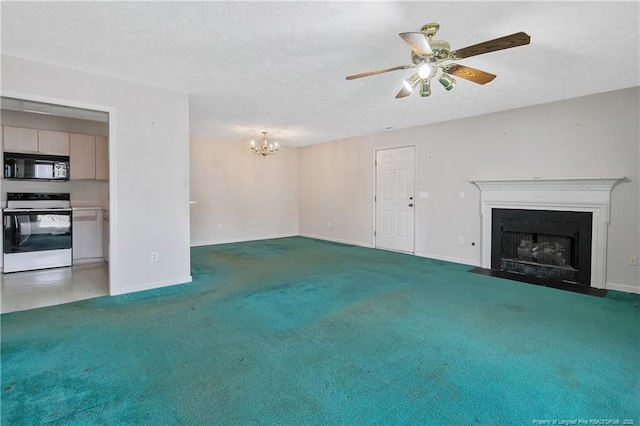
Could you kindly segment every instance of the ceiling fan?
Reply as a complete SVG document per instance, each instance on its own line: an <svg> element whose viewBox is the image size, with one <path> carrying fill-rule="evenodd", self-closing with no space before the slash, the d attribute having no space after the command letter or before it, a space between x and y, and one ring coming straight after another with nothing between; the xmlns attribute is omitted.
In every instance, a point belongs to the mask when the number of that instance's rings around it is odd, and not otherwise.
<svg viewBox="0 0 640 426"><path fill-rule="evenodd" d="M418 72L403 82L403 86L395 98L402 98L410 95L416 86L420 85L420 96L426 97L431 94L430 80L437 76L439 82L449 91L454 87L456 82L452 75L483 85L493 80L497 75L459 64L453 62L466 58L496 51L525 45L530 43L530 36L523 32L516 33L453 51L451 52L449 42L432 39L440 27L438 23L427 23L421 28L421 32L407 32L399 34L412 50L410 64L356 74L347 76L347 81L397 70L401 70L418 67Z"/></svg>

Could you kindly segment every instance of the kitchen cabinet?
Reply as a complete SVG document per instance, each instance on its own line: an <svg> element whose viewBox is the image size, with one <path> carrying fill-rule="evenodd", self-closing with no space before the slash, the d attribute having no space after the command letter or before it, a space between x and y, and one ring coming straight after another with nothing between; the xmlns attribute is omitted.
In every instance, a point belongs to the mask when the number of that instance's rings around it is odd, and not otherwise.
<svg viewBox="0 0 640 426"><path fill-rule="evenodd" d="M8 152L31 153L38 153L38 130L34 129L16 127L4 126L3 132L4 140L4 149Z"/></svg>
<svg viewBox="0 0 640 426"><path fill-rule="evenodd" d="M86 209L78 210L74 209L72 219L72 243L73 259L74 263L78 263L96 261L102 260L102 210L98 208L92 209Z"/></svg>
<svg viewBox="0 0 640 426"><path fill-rule="evenodd" d="M108 138L103 136L98 136L72 133L70 136L70 180L109 180L108 151Z"/></svg>
<svg viewBox="0 0 640 426"><path fill-rule="evenodd" d="M69 133L65 132L54 131L38 130L38 153L43 154L69 156L69 144L70 137Z"/></svg>
<svg viewBox="0 0 640 426"><path fill-rule="evenodd" d="M69 156L69 133L65 132L40 130L27 128L4 126L3 131L3 138L6 142L3 147L7 152L28 153L52 155L60 155Z"/></svg>
<svg viewBox="0 0 640 426"><path fill-rule="evenodd" d="M96 179L96 159L96 137L92 135L78 134L71 133L70 136L70 180L87 179Z"/></svg>
<svg viewBox="0 0 640 426"><path fill-rule="evenodd" d="M95 180L109 180L109 161L108 138L103 136L96 136L95 141L96 146L95 151Z"/></svg>
<svg viewBox="0 0 640 426"><path fill-rule="evenodd" d="M5 146L0 145L0 151L53 155L70 156L70 180L109 180L109 160L108 137L102 136L25 128L8 126L4 126L0 131Z"/></svg>
<svg viewBox="0 0 640 426"><path fill-rule="evenodd" d="M109 211L103 209L102 214L102 252L103 258L107 263L109 260Z"/></svg>

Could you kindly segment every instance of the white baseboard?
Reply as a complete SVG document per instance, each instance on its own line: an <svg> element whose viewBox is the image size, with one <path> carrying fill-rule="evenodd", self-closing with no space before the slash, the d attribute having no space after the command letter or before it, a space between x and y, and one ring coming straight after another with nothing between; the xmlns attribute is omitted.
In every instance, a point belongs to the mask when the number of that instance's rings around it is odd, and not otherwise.
<svg viewBox="0 0 640 426"><path fill-rule="evenodd" d="M320 236L311 234L299 234L300 237L310 238L315 239L322 240L339 243L357 246L369 248L373 248L374 245L355 241L333 238L324 236Z"/></svg>
<svg viewBox="0 0 640 426"><path fill-rule="evenodd" d="M640 294L640 287L637 287L623 284L619 284L607 282L606 285L606 289L608 290L612 290L624 292L629 293Z"/></svg>
<svg viewBox="0 0 640 426"><path fill-rule="evenodd" d="M278 235L273 235L253 237L234 238L230 239L224 239L207 241L195 242L191 242L191 247L195 247L202 246L223 244L243 242L263 240L271 239L284 238L298 236L298 234L280 234Z"/></svg>
<svg viewBox="0 0 640 426"><path fill-rule="evenodd" d="M154 289L175 285L179 284L183 284L187 283L192 282L192 276L191 275L182 278L167 280L159 281L124 287L119 288L114 291L111 291L110 296L120 295L125 294Z"/></svg>
<svg viewBox="0 0 640 426"><path fill-rule="evenodd" d="M416 252L415 254L416 256L428 258L450 262L467 265L471 266L480 267L482 262L466 259L456 258L452 257L436 255L437 254L424 253Z"/></svg>

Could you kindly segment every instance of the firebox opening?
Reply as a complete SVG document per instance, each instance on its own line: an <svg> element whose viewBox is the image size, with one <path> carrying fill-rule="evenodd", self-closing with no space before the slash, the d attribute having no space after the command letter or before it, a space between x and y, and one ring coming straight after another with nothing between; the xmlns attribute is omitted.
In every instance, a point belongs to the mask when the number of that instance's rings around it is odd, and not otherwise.
<svg viewBox="0 0 640 426"><path fill-rule="evenodd" d="M492 209L492 235L491 268L505 273L545 280L590 287L591 275L592 212L584 212L508 209Z"/></svg>

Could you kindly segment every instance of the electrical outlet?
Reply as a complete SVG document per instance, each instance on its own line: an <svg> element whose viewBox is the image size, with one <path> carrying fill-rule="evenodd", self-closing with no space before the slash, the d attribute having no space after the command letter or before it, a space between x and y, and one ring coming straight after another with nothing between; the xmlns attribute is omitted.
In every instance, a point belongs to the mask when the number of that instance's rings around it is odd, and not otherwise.
<svg viewBox="0 0 640 426"><path fill-rule="evenodd" d="M331 228L331 223L329 222L327 222L327 226L326 224L327 228Z"/></svg>
<svg viewBox="0 0 640 426"><path fill-rule="evenodd" d="M459 245L463 245L464 244L464 240L462 236L459 236L458 239L458 243Z"/></svg>
<svg viewBox="0 0 640 426"><path fill-rule="evenodd" d="M461 199L461 200L465 198L465 195L463 191L460 191L459 194L459 199Z"/></svg>
<svg viewBox="0 0 640 426"><path fill-rule="evenodd" d="M151 251L151 256L150 258L151 262L157 262L158 260L158 252L154 252L156 251L152 252Z"/></svg>
<svg viewBox="0 0 640 426"><path fill-rule="evenodd" d="M628 265L633 266L637 266L637 256L633 255L628 255Z"/></svg>
<svg viewBox="0 0 640 426"><path fill-rule="evenodd" d="M217 229L218 231L222 230L222 226L221 224L217 224Z"/></svg>

